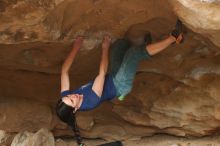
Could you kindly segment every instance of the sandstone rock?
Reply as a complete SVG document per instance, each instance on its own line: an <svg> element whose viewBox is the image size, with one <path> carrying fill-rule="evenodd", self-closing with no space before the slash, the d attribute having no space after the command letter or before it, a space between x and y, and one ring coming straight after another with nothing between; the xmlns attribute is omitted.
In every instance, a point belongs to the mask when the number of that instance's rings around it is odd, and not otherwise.
<svg viewBox="0 0 220 146"><path fill-rule="evenodd" d="M115 125L111 124L113 125L98 125L91 131L89 132L92 133L92 137L102 137L107 140L111 140L123 138L126 134L126 132L123 128L122 126Z"/></svg>
<svg viewBox="0 0 220 146"><path fill-rule="evenodd" d="M95 123L94 122L94 117L90 116L92 115L82 113L78 115L77 116L77 123L80 128L84 130L89 130L93 127Z"/></svg>
<svg viewBox="0 0 220 146"><path fill-rule="evenodd" d="M23 146L27 145L28 141L28 138L33 136L35 134L26 131L21 133L20 133L15 136L13 140L11 145L14 146L19 145Z"/></svg>
<svg viewBox="0 0 220 146"><path fill-rule="evenodd" d="M100 43L105 32L112 36L114 40L124 36L136 44L140 44L143 40L143 35L147 32L151 32L154 43L169 35L177 18L171 9L173 7L176 14L183 22L186 27L185 42L180 45L172 45L167 49L145 61L140 63L132 91L123 102L105 102L95 110L79 114L78 121L82 136L88 138L121 139L134 139L159 133L166 133L179 136L201 136L215 134L219 128L220 94L219 89L220 77L219 28L219 1L197 0L193 1L185 0L170 1L162 0L141 0L137 2L132 0L122 1L76 0L72 1L66 0L43 0L23 1L19 0L9 1L3 0L0 4L0 68L0 128L8 132L17 132L26 130L35 131L42 127L53 130L55 135L73 135L72 131L55 117L54 105L59 97L60 85L60 68L63 61L70 50L75 36L80 35L85 35L85 43L77 58L71 71L71 90L95 78L97 74L100 57ZM33 136L33 134L24 133L23 137ZM215 45L209 42L208 37Z"/></svg>
<svg viewBox="0 0 220 146"><path fill-rule="evenodd" d="M129 26L138 23L146 22L148 20L152 18L159 17L167 17L174 16L170 9L170 5L165 1L159 0L156 7L160 7L160 11L155 10L156 4L154 0L148 1L141 0L138 4L133 1L128 1L124 2L118 1L105 1L103 2L90 0L84 1L77 0L73 1L53 0L45 1L39 0L41 1L33 1L29 2L23 1L7 2L3 2L1 9L2 13L0 18L1 22L0 29L0 42L7 43L15 43L22 42L37 41L72 40L72 38L81 32L85 35L96 33L101 31L110 33L118 36L122 36ZM120 13L116 13L119 8L121 11Z"/></svg>
<svg viewBox="0 0 220 146"><path fill-rule="evenodd" d="M33 133L27 132L27 131L17 134L14 139L11 145L12 146L55 146L54 138L52 134L52 133L45 129L42 129L38 131L39 132Z"/></svg>
<svg viewBox="0 0 220 146"><path fill-rule="evenodd" d="M61 139L57 139L55 145L56 146L68 146L66 142Z"/></svg>
<svg viewBox="0 0 220 146"><path fill-rule="evenodd" d="M50 125L52 120L52 116L51 111L49 107L39 102L35 101L29 101L22 99L18 100L14 99L1 99L0 114L1 114L0 125L0 129L4 130L8 132L17 132L26 130L33 131L34 131L40 128L46 128L51 129Z"/></svg>
<svg viewBox="0 0 220 146"><path fill-rule="evenodd" d="M172 144L169 146L182 146L179 144Z"/></svg>
<svg viewBox="0 0 220 146"><path fill-rule="evenodd" d="M8 136L5 131L1 130L0 131L0 144L4 143L6 140Z"/></svg>
<svg viewBox="0 0 220 146"><path fill-rule="evenodd" d="M212 96L206 92L207 90L202 90L195 88L185 87L180 84L174 89L169 92L163 96L159 96L155 94L150 94L140 88L150 88L149 87L149 80L143 78L145 77L140 75L136 78L139 79L134 83L141 83L140 79L141 80L145 79L145 84L141 87L136 84L134 84L136 90L130 94L136 95L130 98L136 98L131 100L140 100L143 102L137 102L134 104L130 104L130 110L124 110L115 107L115 112L121 116L125 120L131 123L138 125L152 126L160 128L164 132L168 133L172 133L179 136L192 135L199 136L205 134L211 134L212 130L219 127L218 120L218 116L219 102ZM156 84L158 92L161 92L161 89ZM209 125L207 125L205 121L209 121ZM140 105L145 105L142 109ZM211 83L209 79L209 84L212 85L212 81ZM177 127L171 129L168 127ZM163 84L161 80L159 84ZM150 99L152 95L154 99ZM164 84L164 88L167 86ZM140 109L134 107L136 106ZM196 131L192 129L197 129ZM138 92L142 92L141 94ZM153 92L153 90L150 91Z"/></svg>
<svg viewBox="0 0 220 146"><path fill-rule="evenodd" d="M201 34L205 37L210 39L215 45L220 46L220 34L219 36L220 28L219 24L220 20L220 15L219 17L220 9L220 5L219 1L201 1L197 0L193 1L189 0L179 0L177 1L171 0L172 4L173 4L175 13L179 16L190 29Z"/></svg>
<svg viewBox="0 0 220 146"><path fill-rule="evenodd" d="M7 146L11 144L13 139L14 139L14 137L15 135L11 133L8 133L2 130L0 130L0 145L3 146Z"/></svg>

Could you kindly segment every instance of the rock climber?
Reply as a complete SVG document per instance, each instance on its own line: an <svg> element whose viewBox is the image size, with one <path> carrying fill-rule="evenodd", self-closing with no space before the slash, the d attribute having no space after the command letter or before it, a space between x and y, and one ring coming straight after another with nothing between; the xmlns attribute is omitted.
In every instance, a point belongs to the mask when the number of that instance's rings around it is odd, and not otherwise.
<svg viewBox="0 0 220 146"><path fill-rule="evenodd" d="M170 45L174 43L178 44L183 41L182 22L178 20L175 28L168 37L161 41L154 43L152 41L151 34L147 33L144 37L144 41L141 45L135 46L127 39L117 39L111 46L111 39L108 35L104 36L101 47L102 49L101 59L98 74L94 80L86 84L75 90L70 90L70 86L69 71L72 64L83 43L84 37L77 37L74 43L71 51L65 60L62 66L61 73L61 98L58 102L56 107L56 111L58 116L61 120L69 125L75 133L76 140L78 144L82 146L82 139L79 130L77 126L75 117L76 111L86 111L94 109L104 101L110 100L116 97L120 100L123 100L127 94L131 91L133 82L136 72L138 64L141 60L147 59L165 49ZM110 59L110 68L108 73L109 59L109 50L111 50Z"/></svg>

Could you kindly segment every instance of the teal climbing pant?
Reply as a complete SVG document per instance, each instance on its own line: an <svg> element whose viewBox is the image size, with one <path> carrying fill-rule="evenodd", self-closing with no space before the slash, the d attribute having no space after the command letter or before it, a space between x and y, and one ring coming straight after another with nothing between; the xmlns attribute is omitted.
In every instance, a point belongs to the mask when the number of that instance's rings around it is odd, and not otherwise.
<svg viewBox="0 0 220 146"><path fill-rule="evenodd" d="M130 92L132 88L132 84L136 73L138 64L141 60L150 58L149 54L146 50L146 43L145 45L133 46L130 41L129 41L125 39L119 39L114 42L111 47L110 66L110 73L111 73L113 77L113 81L117 91L117 95L121 100Z"/></svg>

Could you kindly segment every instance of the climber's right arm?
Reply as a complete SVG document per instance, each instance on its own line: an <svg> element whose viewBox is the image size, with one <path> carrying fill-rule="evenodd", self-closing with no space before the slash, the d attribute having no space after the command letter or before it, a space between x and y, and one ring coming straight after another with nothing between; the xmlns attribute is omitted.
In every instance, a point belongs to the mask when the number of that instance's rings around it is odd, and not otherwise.
<svg viewBox="0 0 220 146"><path fill-rule="evenodd" d="M78 52L82 45L83 41L83 37L77 37L74 43L73 47L71 51L65 60L62 66L61 73L61 92L67 90L69 90L70 86L69 74L69 70Z"/></svg>

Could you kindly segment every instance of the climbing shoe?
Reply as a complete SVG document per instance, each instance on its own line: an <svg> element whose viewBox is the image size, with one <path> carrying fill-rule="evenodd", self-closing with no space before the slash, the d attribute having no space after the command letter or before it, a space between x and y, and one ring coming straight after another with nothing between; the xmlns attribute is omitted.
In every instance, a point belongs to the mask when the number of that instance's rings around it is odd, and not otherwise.
<svg viewBox="0 0 220 146"><path fill-rule="evenodd" d="M144 36L144 40L145 44L151 44L152 42L152 37L150 32L146 33Z"/></svg>
<svg viewBox="0 0 220 146"><path fill-rule="evenodd" d="M176 25L174 29L171 33L171 35L177 39L181 33L183 33L183 25L182 22L178 19L176 23ZM180 41L180 43L183 43L184 40L184 38L182 38L182 40ZM183 36L182 36L183 37Z"/></svg>
<svg viewBox="0 0 220 146"><path fill-rule="evenodd" d="M122 95L117 98L121 101L123 101L125 98L125 96Z"/></svg>

